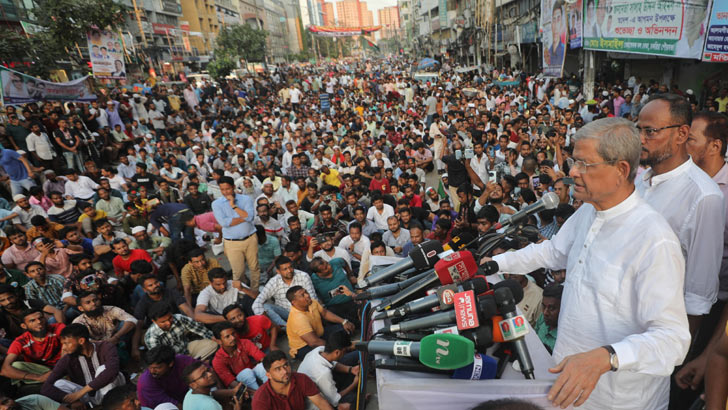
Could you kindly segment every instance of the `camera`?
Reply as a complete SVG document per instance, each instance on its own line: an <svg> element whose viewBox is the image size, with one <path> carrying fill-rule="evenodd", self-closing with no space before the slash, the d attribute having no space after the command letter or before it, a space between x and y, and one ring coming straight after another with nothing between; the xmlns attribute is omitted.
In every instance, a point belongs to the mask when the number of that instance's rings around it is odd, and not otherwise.
<svg viewBox="0 0 728 410"><path fill-rule="evenodd" d="M317 235L316 236L316 241L320 244L318 245L322 244L328 240L328 235L324 234L319 234Z"/></svg>

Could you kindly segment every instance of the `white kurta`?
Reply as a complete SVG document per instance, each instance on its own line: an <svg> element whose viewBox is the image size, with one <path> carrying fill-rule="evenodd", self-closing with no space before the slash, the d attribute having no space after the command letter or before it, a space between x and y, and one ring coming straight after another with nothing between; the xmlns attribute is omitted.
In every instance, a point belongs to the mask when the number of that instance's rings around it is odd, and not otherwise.
<svg viewBox="0 0 728 410"><path fill-rule="evenodd" d="M683 294L685 264L678 239L664 218L643 201L636 191L621 203L605 211L596 211L592 205L584 204L563 226L551 240L529 246L519 251L499 255L493 258L504 272L530 272L541 267L557 270L566 268L566 278L558 325L558 335L553 356L557 362L569 355L584 352L609 344L613 346L619 359L619 371L603 374L583 409L617 410L626 409L666 409L668 404L670 376L675 366L682 362L688 350L690 339Z"/></svg>
<svg viewBox="0 0 728 410"><path fill-rule="evenodd" d="M651 168L637 177L636 186L644 200L665 218L679 239L686 263L685 276L685 303L688 314L695 315L707 314L717 299L719 284L719 275L723 252L723 236L725 224L725 204L723 195L716 183L689 158L683 164L672 170L663 174L653 176Z"/></svg>

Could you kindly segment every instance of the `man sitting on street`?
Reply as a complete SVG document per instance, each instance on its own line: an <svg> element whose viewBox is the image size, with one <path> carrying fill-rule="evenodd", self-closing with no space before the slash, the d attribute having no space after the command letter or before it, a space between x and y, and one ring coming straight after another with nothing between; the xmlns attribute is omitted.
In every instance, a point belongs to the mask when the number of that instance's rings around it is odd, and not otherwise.
<svg viewBox="0 0 728 410"><path fill-rule="evenodd" d="M184 291L185 298L190 305L195 306L195 302L200 292L210 284L208 273L213 269L221 267L216 258L206 258L204 249L199 248L188 253L189 262L183 267L180 274Z"/></svg>
<svg viewBox="0 0 728 410"><path fill-rule="evenodd" d="M116 347L113 343L105 341L91 342L88 330L85 326L75 323L64 328L61 332L61 340L66 353L59 361L43 385L40 393L54 400L68 404L73 409L85 408L80 403L96 406L100 404L105 393L118 386L125 384L125 378L120 372L120 365Z"/></svg>
<svg viewBox="0 0 728 410"><path fill-rule="evenodd" d="M103 306L98 293L94 292L84 291L77 296L77 307L83 314L74 319L73 323L78 323L84 325L88 330L91 341L106 341L116 345L123 340L129 341L133 331L136 327L137 319L122 309L114 306Z"/></svg>
<svg viewBox="0 0 728 410"><path fill-rule="evenodd" d="M277 325L285 328L291 306L286 296L286 291L293 286L300 286L307 290L313 298L317 298L316 293L310 275L305 272L294 269L291 259L285 256L279 256L275 261L276 270L278 274L272 277L265 285L256 299L252 307L255 315L263 315L264 313Z"/></svg>
<svg viewBox="0 0 728 410"><path fill-rule="evenodd" d="M334 314L326 309L317 301L312 299L309 293L303 288L299 286L292 286L286 293L287 299L291 302L292 308L288 319L286 328L290 349L291 357L302 359L305 355L316 347L324 345L328 334L339 330L343 327L347 332L353 332L356 328L351 322ZM324 327L324 320L333 324Z"/></svg>
<svg viewBox="0 0 728 410"><path fill-rule="evenodd" d="M213 336L212 332L198 322L186 316L179 314L173 314L169 305L165 303L159 303L152 306L149 312L149 316L153 322L144 337L145 344L148 350L160 345L171 346L178 354L188 354L197 359L205 360L211 357L217 349L217 343L211 340ZM189 334L197 335L200 339L190 341Z"/></svg>
<svg viewBox="0 0 728 410"><path fill-rule="evenodd" d="M265 355L251 340L238 338L234 327L230 322L224 321L213 325L214 340L220 347L213 358L212 363L214 369L224 386L232 388L236 387L238 383L242 383L249 389L254 391L259 389L259 385L266 382L267 378L261 361Z"/></svg>
<svg viewBox="0 0 728 410"><path fill-rule="evenodd" d="M227 280L228 274L221 268L213 268L208 273L208 277L210 284L201 291L197 299L194 319L205 324L211 324L224 321L222 313L225 308L231 304L238 303L248 314L252 313L252 305L258 294L258 292L249 288L240 281Z"/></svg>
<svg viewBox="0 0 728 410"><path fill-rule="evenodd" d="M186 393L189 389L182 375L185 367L198 361L188 355L176 354L172 346L161 345L149 350L145 356L147 368L138 379L137 386L138 398L141 406L153 408L163 403L169 403L181 407Z"/></svg>
<svg viewBox="0 0 728 410"><path fill-rule="evenodd" d="M309 401L315 405L319 410L333 410L333 408L321 394L315 383L307 376L301 373L293 372L287 355L281 351L275 351L268 354L263 360L263 364L268 380L254 395L252 405L252 410L291 409L305 409Z"/></svg>
<svg viewBox="0 0 728 410"><path fill-rule="evenodd" d="M281 329L276 325L265 315L255 315L247 317L241 307L236 304L226 307L223 311L223 317L232 324L235 329L237 337L241 339L247 339L254 343L261 351L268 352L270 350L278 350L277 341Z"/></svg>

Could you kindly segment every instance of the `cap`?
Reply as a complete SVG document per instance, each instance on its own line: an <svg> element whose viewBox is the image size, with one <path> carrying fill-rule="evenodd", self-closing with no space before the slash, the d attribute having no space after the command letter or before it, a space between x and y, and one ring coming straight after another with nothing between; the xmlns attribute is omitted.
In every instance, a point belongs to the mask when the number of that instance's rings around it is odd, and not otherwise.
<svg viewBox="0 0 728 410"><path fill-rule="evenodd" d="M569 101L568 99L568 102L571 106L571 104L575 104L575 100L574 99L570 99Z"/></svg>
<svg viewBox="0 0 728 410"><path fill-rule="evenodd" d="M624 96L631 96L632 94L632 92L628 89L624 91Z"/></svg>
<svg viewBox="0 0 728 410"><path fill-rule="evenodd" d="M50 169L48 170L46 170L42 173L45 175L55 174L55 171Z"/></svg>
<svg viewBox="0 0 728 410"><path fill-rule="evenodd" d="M602 92L602 95L606 97L607 96L609 96L609 92L605 90L605 91Z"/></svg>
<svg viewBox="0 0 728 410"><path fill-rule="evenodd" d="M695 94L694 93L692 89L687 89L686 92L686 94L691 95Z"/></svg>
<svg viewBox="0 0 728 410"><path fill-rule="evenodd" d="M144 227L140 226L136 226L131 229L132 235L136 234L140 232L142 232L146 230Z"/></svg>
<svg viewBox="0 0 728 410"><path fill-rule="evenodd" d="M194 150L197 149L201 149L201 147L197 145L195 145L191 148Z"/></svg>
<svg viewBox="0 0 728 410"><path fill-rule="evenodd" d="M26 196L21 194L15 194L12 199L16 202L23 199L26 199Z"/></svg>
<svg viewBox="0 0 728 410"><path fill-rule="evenodd" d="M154 137L153 136L151 133L147 133L145 136L145 137L150 139Z"/></svg>
<svg viewBox="0 0 728 410"><path fill-rule="evenodd" d="M175 405L171 403L162 403L155 407L155 410L179 410L179 408Z"/></svg>
<svg viewBox="0 0 728 410"><path fill-rule="evenodd" d="M140 95L135 93L134 95L133 93L133 98L141 98L141 97Z"/></svg>
<svg viewBox="0 0 728 410"><path fill-rule="evenodd" d="M263 186L265 185L269 185L273 186L274 185L272 181L268 180L266 182L265 180L262 184Z"/></svg>

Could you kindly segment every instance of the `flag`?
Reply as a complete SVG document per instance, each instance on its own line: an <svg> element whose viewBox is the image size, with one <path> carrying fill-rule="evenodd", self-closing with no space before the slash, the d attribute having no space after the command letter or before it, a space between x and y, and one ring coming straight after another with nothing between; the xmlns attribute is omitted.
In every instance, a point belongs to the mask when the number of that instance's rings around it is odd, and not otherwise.
<svg viewBox="0 0 728 410"><path fill-rule="evenodd" d="M381 51L377 44L367 39L365 39L367 43L368 46L376 50L376 51L381 53Z"/></svg>

